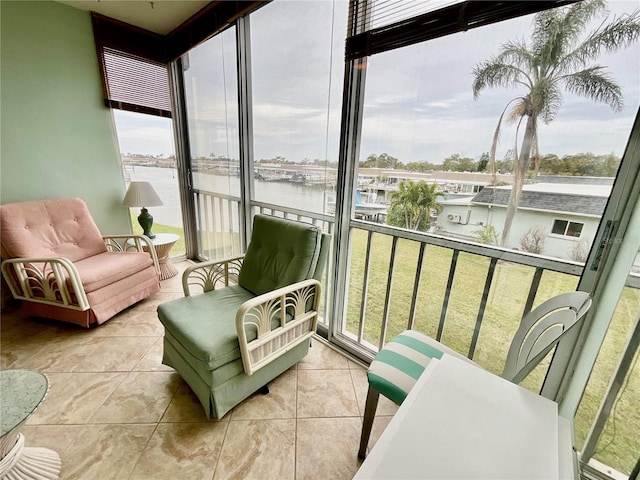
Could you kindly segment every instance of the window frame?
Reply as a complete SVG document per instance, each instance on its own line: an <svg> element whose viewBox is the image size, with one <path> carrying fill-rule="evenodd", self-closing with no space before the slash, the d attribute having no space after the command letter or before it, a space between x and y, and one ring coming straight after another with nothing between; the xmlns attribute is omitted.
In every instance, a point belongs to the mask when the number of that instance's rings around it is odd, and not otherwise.
<svg viewBox="0 0 640 480"><path fill-rule="evenodd" d="M560 238L575 239L580 239L585 225L583 222L579 222L563 219L558 218L554 219L550 234L549 235ZM563 233L556 232L556 225L560 222L564 222ZM572 230L572 226L579 226L579 231L578 235L572 235L568 233L571 231L576 231L575 227Z"/></svg>

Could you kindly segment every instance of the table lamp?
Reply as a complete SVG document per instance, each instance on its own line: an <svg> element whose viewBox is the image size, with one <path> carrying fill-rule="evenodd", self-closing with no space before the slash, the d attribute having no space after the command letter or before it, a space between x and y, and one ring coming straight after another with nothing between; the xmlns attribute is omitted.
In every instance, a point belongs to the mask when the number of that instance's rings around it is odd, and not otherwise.
<svg viewBox="0 0 640 480"><path fill-rule="evenodd" d="M138 217L138 221L143 230L144 234L152 240L156 236L150 231L153 224L153 218L149 213L146 207L151 206L159 206L164 204L149 182L143 181L132 181L129 186L122 204L127 207L142 207L141 213Z"/></svg>

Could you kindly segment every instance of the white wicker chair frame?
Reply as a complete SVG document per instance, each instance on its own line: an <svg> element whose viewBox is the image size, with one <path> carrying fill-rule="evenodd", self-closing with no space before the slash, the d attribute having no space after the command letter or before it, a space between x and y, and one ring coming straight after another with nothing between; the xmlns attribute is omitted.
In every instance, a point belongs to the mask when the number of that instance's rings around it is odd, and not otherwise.
<svg viewBox="0 0 640 480"><path fill-rule="evenodd" d="M1 268L4 277L15 299L63 307L86 312L90 306L77 269L71 260L61 257L43 257L41 258L24 258L8 259L3 262ZM132 252L131 251L148 253L153 260L157 272L159 272L159 266L157 256L150 239L143 235L112 235L103 237L108 251ZM142 246L149 246L145 251Z"/></svg>
<svg viewBox="0 0 640 480"><path fill-rule="evenodd" d="M236 327L244 370L247 375L251 375L259 369L302 342L309 339L316 331L318 315L318 305L321 293L321 287L318 281L310 279L260 295L243 303L236 314ZM243 260L244 254L220 260L214 260L200 263L186 269L183 275L183 288L185 296L190 296L192 287L197 287L205 292L236 283ZM251 341L247 340L247 328L254 328L258 336ZM273 319L280 321L280 326L272 330Z"/></svg>

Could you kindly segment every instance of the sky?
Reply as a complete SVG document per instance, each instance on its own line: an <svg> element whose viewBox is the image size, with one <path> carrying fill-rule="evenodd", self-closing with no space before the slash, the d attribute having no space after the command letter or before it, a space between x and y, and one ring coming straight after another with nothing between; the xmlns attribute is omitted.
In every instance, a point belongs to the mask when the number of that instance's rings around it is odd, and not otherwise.
<svg viewBox="0 0 640 480"><path fill-rule="evenodd" d="M483 91L475 101L472 94L473 67L497 54L501 44L508 40L528 39L532 19L528 16L368 57L360 159L372 154L388 153L403 162L426 161L437 163L455 153L476 159L489 150L498 119L507 102L523 92L498 88ZM322 0L277 0L251 15L251 41L254 159L282 157L292 161L322 159L337 160L342 96L344 42L347 2ZM621 112L615 113L606 105L565 93L558 115L549 125L540 124L539 139L541 153L570 154L586 152L622 155L640 100L640 41L613 54L602 54L595 63L605 66L610 74L622 87L625 104ZM232 29L189 52L189 67L185 74L192 154L196 156L213 154L238 158L234 33ZM125 112L115 111L121 153L169 154L174 152L170 120ZM503 129L496 157L501 158L516 144L515 124ZM616 16L640 8L640 0L608 2L610 13Z"/></svg>

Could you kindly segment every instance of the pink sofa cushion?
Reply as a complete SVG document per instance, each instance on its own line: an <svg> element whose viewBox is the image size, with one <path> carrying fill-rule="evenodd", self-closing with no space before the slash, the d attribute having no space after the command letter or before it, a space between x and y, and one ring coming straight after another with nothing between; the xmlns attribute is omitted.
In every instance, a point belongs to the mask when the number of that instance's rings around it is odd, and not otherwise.
<svg viewBox="0 0 640 480"><path fill-rule="evenodd" d="M1 256L5 259L12 258L63 257L75 262L107 251L101 234L91 216L85 202L78 198L53 199L13 203L0 205Z"/></svg>
<svg viewBox="0 0 640 480"><path fill-rule="evenodd" d="M153 261L148 253L125 252L106 252L75 262L75 265L82 281L85 292L89 293L129 277L153 265Z"/></svg>

